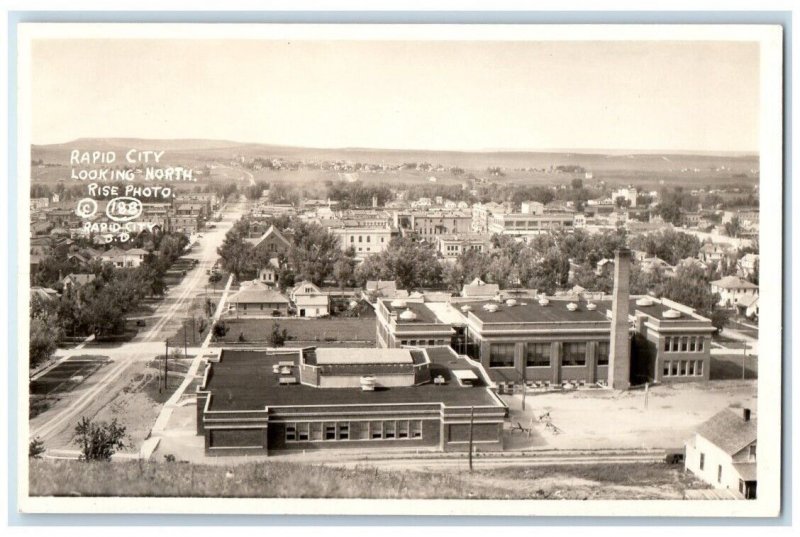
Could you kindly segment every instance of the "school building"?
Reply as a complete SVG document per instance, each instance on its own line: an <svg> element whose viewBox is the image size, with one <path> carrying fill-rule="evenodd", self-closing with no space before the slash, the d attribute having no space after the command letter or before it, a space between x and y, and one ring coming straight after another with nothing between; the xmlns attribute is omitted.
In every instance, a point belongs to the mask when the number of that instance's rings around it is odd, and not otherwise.
<svg viewBox="0 0 800 537"><path fill-rule="evenodd" d="M266 455L276 451L295 450L389 447L445 451L467 450L472 435L473 448L483 450L502 450L502 428L508 409L490 387L490 381L481 365L456 353L448 346L421 349L377 349L309 348L286 350L251 350L223 349L217 359L210 360L197 393L197 434L204 436L206 453L210 455Z"/></svg>

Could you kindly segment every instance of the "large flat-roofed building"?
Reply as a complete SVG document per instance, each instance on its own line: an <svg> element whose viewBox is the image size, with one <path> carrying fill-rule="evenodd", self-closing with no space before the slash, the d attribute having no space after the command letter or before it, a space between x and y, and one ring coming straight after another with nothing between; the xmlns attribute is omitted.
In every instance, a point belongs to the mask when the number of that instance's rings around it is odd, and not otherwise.
<svg viewBox="0 0 800 537"><path fill-rule="evenodd" d="M452 324L443 320L421 300L399 299L378 299L376 306L376 341L378 347L389 348L396 348L408 346L430 347L445 345L450 345L455 331Z"/></svg>
<svg viewBox="0 0 800 537"><path fill-rule="evenodd" d="M574 213L568 212L545 212L541 214L527 214L523 213L493 214L488 217L488 233L521 237L546 233L553 230L573 228Z"/></svg>
<svg viewBox="0 0 800 537"><path fill-rule="evenodd" d="M485 234L471 233L467 233L460 235L455 234L438 236L436 239L436 247L439 254L444 258L455 258L469 251L478 252L486 252L490 250L491 246L491 237Z"/></svg>
<svg viewBox="0 0 800 537"><path fill-rule="evenodd" d="M631 384L709 380L711 336L715 330L710 320L697 314L690 308L666 299L629 295L627 283L629 276L630 254L615 257L615 290L612 296L585 293L571 297L494 296L460 297L441 304L406 300L379 300L377 304L377 345L382 347L433 346L448 338L454 349L481 363L494 383L506 387L522 384L601 383L617 389L625 389Z"/></svg>
<svg viewBox="0 0 800 537"><path fill-rule="evenodd" d="M340 246L343 251L353 248L357 259L364 259L370 255L382 252L387 249L392 237L393 231L391 227L387 224L383 224L374 227L366 226L354 226L330 227L329 229L339 240Z"/></svg>
<svg viewBox="0 0 800 537"><path fill-rule="evenodd" d="M399 229L410 231L422 238L433 238L440 235L462 235L472 232L473 212L456 210L442 211L430 210L428 211L414 211L406 214L400 213L395 213L395 224Z"/></svg>
<svg viewBox="0 0 800 537"><path fill-rule="evenodd" d="M495 382L514 383L536 381L557 384L564 382L608 383L612 330L611 299L594 301L549 300L545 306L534 300L519 300L513 307L504 302L484 301L471 304L466 314L466 353L482 363ZM630 345L629 369L631 383L709 380L711 334L715 331L710 321L679 304L663 299L659 300L648 297L633 297L629 299L627 320L630 328L625 335Z"/></svg>
<svg viewBox="0 0 800 537"><path fill-rule="evenodd" d="M222 350L218 359L212 359L206 368L202 385L197 389L197 435L204 435L206 453L212 455L266 455L276 451L336 448L403 448L442 451L467 450L472 420L472 441L478 450L502 450L502 428L508 409L490 388L488 378L479 364L458 355L448 346L424 349L366 349Z"/></svg>

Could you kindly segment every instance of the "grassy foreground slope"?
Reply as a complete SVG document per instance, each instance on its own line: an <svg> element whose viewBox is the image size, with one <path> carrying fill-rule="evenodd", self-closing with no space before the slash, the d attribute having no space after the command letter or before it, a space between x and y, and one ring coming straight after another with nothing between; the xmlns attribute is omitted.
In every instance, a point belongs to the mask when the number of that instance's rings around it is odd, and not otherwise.
<svg viewBox="0 0 800 537"><path fill-rule="evenodd" d="M535 466L477 470L471 474L463 469L412 471L382 470L370 466L350 469L277 462L262 462L227 466L145 462L84 463L77 461L32 460L30 466L30 494L34 496L123 496L331 498L473 499L682 499L687 488L704 488L678 466L652 463Z"/></svg>

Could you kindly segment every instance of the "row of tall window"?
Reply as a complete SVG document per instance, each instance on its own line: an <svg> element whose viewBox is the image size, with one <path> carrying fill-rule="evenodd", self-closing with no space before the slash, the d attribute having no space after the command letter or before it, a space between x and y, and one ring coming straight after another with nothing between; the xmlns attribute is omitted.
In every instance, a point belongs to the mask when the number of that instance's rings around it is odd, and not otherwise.
<svg viewBox="0 0 800 537"><path fill-rule="evenodd" d="M371 241L371 236L369 235L366 236L366 240L364 242L364 236L359 235L358 238L358 242L360 243L365 242L370 243ZM355 236L351 234L350 238L350 242L353 243L355 242ZM379 237L381 243L385 242L385 237L381 236L382 237Z"/></svg>
<svg viewBox="0 0 800 537"><path fill-rule="evenodd" d="M525 343L524 357L526 367L552 367L553 347L551 343ZM564 342L562 348L561 366L585 366L587 362L587 342ZM497 343L490 346L490 367L514 367L516 343ZM597 342L596 351L597 365L603 366L608 365L610 348L609 342Z"/></svg>
<svg viewBox="0 0 800 537"><path fill-rule="evenodd" d="M383 420L379 421L309 422L287 423L285 427L285 439L287 443L298 442L366 440L398 440L418 439L422 438L422 420Z"/></svg>
<svg viewBox="0 0 800 537"><path fill-rule="evenodd" d="M668 360L663 362L663 377L669 377L703 376L703 360Z"/></svg>
<svg viewBox="0 0 800 537"><path fill-rule="evenodd" d="M705 340L704 336L682 336L680 337L674 336L665 338L664 347L664 352L701 352L704 350Z"/></svg>
<svg viewBox="0 0 800 537"><path fill-rule="evenodd" d="M412 339L410 340L401 340L400 344L404 346L417 346L422 347L443 346L449 344L449 340L441 339L427 339L429 340L421 339Z"/></svg>

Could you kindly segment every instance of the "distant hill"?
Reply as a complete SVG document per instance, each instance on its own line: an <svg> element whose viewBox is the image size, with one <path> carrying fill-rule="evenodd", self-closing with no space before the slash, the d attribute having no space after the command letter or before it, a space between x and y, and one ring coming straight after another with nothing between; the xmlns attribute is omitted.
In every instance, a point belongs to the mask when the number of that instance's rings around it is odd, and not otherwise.
<svg viewBox="0 0 800 537"><path fill-rule="evenodd" d="M747 173L758 168L759 159L758 155L750 155L667 152L575 151L447 151L356 148L312 148L270 145L220 140L184 139L82 138L68 143L32 146L31 158L51 164L69 165L70 150L123 152L133 148L144 150L166 150L165 164L199 165L212 162L226 162L236 157L251 159L256 157L311 161L344 161L391 165L423 162L450 167L456 166L468 170L483 171L490 167L500 167L508 170L533 168L546 169L552 166L579 166L596 174L625 174L629 172L669 174L680 173L682 169L705 171L723 169L730 174Z"/></svg>

